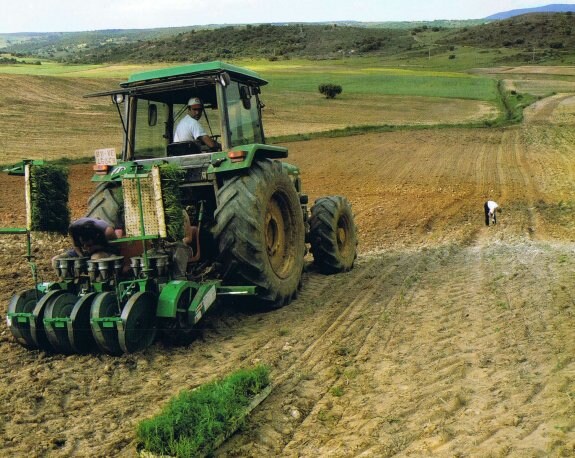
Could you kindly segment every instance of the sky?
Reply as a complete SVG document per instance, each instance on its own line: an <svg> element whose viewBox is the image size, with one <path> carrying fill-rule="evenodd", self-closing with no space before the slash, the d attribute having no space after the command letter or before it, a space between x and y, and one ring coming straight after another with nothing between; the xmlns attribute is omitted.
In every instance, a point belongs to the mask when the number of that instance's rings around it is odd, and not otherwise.
<svg viewBox="0 0 575 458"><path fill-rule="evenodd" d="M314 22L352 20L368 22L397 21L428 21L438 19L478 19L503 11L541 6L553 3L575 3L575 1L552 0L548 1L524 0L4 0L0 12L0 33L31 32L60 32L111 29L134 29L219 24L269 23L276 22Z"/></svg>

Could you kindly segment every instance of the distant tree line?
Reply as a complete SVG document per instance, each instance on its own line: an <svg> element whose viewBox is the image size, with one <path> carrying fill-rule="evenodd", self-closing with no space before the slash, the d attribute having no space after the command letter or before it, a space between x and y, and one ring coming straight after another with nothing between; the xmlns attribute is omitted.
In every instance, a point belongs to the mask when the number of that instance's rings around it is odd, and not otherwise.
<svg viewBox="0 0 575 458"><path fill-rule="evenodd" d="M129 61L140 62L165 61L169 62L188 61L200 61L249 57L266 58L273 60L301 57L306 58L338 58L355 55L389 54L409 50L413 45L413 39L407 29L392 29L344 26L334 24L314 25L300 24L282 25L263 24L259 25L230 26L201 30L187 30L168 35L155 36L135 35L122 35L118 31L108 37L102 33L95 35L77 33L73 36L65 35L52 35L11 45L3 49L10 52L45 58L67 63L96 63Z"/></svg>
<svg viewBox="0 0 575 458"><path fill-rule="evenodd" d="M0 65L21 64L37 65L41 65L41 61L35 61L31 62L20 60L18 60L14 57L0 57Z"/></svg>

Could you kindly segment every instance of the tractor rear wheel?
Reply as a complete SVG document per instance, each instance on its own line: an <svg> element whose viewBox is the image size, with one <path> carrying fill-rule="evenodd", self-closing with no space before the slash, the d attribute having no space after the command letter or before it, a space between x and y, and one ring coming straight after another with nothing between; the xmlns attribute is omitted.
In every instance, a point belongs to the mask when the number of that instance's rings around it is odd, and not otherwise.
<svg viewBox="0 0 575 458"><path fill-rule="evenodd" d="M86 217L99 218L109 223L115 228L123 227L123 198L121 186L116 182L101 182L96 188L93 194L89 197L88 201Z"/></svg>
<svg viewBox="0 0 575 458"><path fill-rule="evenodd" d="M229 285L255 285L259 287L258 296L268 308L278 308L290 302L295 296L300 283L304 264L305 244L305 232L302 212L298 195L290 178L283 169L281 162L264 159L253 164L246 174L235 176L224 182L217 195L218 207L215 213L216 224L213 229L213 234L218 245L219 253L218 260L222 267L223 280Z"/></svg>
<svg viewBox="0 0 575 458"><path fill-rule="evenodd" d="M314 262L321 272L329 274L347 271L351 269L357 256L357 233L351 206L345 197L339 196L330 196L317 199L311 209L310 226L310 239Z"/></svg>

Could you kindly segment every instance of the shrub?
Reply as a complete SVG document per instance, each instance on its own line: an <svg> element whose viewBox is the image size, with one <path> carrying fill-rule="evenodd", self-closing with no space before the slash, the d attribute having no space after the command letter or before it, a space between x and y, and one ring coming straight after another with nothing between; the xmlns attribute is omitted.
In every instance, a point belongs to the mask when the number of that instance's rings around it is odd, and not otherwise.
<svg viewBox="0 0 575 458"><path fill-rule="evenodd" d="M318 89L321 94L325 95L326 98L332 99L342 92L342 87L339 85L328 83L323 84L319 85Z"/></svg>

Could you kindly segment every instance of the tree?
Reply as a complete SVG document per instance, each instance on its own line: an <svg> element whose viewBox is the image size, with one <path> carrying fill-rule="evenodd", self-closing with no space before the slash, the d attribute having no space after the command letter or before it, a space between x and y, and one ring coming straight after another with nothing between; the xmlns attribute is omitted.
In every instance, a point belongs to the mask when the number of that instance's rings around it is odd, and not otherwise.
<svg viewBox="0 0 575 458"><path fill-rule="evenodd" d="M329 83L325 83L319 85L318 89L321 94L325 95L326 98L332 99L342 92L342 87L339 85Z"/></svg>

